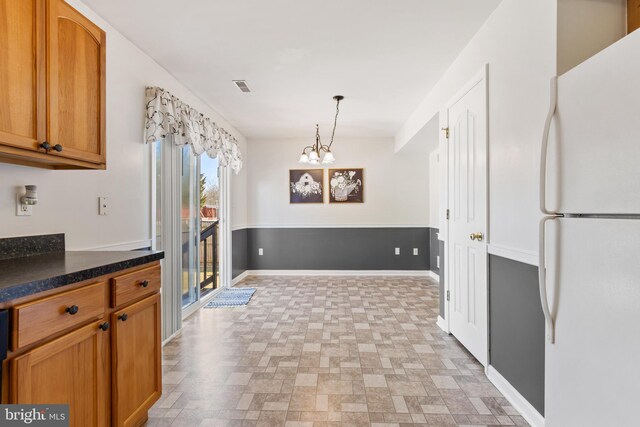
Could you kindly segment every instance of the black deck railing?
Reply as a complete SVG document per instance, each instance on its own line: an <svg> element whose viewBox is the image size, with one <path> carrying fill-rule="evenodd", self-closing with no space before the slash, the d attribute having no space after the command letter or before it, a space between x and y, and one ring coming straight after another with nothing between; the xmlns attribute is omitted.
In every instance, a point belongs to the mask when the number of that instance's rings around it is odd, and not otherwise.
<svg viewBox="0 0 640 427"><path fill-rule="evenodd" d="M218 229L218 219L202 229L200 234L201 276L200 288L201 292L209 285L214 283L213 289L218 284L216 283L218 272L217 251L218 241L217 243Z"/></svg>

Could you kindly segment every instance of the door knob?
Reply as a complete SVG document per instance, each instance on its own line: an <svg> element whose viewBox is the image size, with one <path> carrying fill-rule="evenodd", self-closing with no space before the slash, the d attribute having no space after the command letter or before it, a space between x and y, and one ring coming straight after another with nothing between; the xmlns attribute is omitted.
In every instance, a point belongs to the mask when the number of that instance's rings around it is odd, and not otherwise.
<svg viewBox="0 0 640 427"><path fill-rule="evenodd" d="M108 322L105 322L98 325L98 327L103 331L107 331L109 329L110 325Z"/></svg>
<svg viewBox="0 0 640 427"><path fill-rule="evenodd" d="M484 237L483 234L484 233L478 232L474 233L471 233L470 235L470 239L473 240L482 241Z"/></svg>
<svg viewBox="0 0 640 427"><path fill-rule="evenodd" d="M125 313L124 313L120 315L119 314L118 319L122 321L126 321L128 319L128 315Z"/></svg>

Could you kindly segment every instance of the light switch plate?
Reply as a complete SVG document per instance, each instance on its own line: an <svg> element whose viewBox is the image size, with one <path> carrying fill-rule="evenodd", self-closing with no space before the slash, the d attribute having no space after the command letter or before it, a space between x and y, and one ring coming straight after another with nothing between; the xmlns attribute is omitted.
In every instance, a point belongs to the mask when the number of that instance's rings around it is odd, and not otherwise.
<svg viewBox="0 0 640 427"><path fill-rule="evenodd" d="M31 216L33 211L33 206L29 205L24 205L21 200L23 196L24 195L20 193L16 193L16 216Z"/></svg>
<svg viewBox="0 0 640 427"><path fill-rule="evenodd" d="M436 258L436 262L437 268L440 268L440 256L437 256Z"/></svg>
<svg viewBox="0 0 640 427"><path fill-rule="evenodd" d="M418 248L413 248L413 255L415 256L419 255L419 251Z"/></svg>
<svg viewBox="0 0 640 427"><path fill-rule="evenodd" d="M395 255L400 255L400 248L395 248Z"/></svg>
<svg viewBox="0 0 640 427"><path fill-rule="evenodd" d="M108 215L108 210L109 206L108 205L108 201L107 197L99 197L99 214L100 216L104 216Z"/></svg>
<svg viewBox="0 0 640 427"><path fill-rule="evenodd" d="M259 256L263 256L264 255L264 251L263 248L259 248L258 250L258 254Z"/></svg>

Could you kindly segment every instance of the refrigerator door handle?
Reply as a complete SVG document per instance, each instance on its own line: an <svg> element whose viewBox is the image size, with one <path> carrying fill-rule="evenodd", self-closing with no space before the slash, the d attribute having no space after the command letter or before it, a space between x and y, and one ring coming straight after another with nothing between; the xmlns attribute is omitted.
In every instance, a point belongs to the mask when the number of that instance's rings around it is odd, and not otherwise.
<svg viewBox="0 0 640 427"><path fill-rule="evenodd" d="M543 214L548 215L554 215L557 213L548 211L546 207L546 178L547 160L549 136L552 122L557 108L557 77L552 77L550 84L550 105L544 127L542 138L540 166L540 187L539 192L540 202L540 209Z"/></svg>
<svg viewBox="0 0 640 427"><path fill-rule="evenodd" d="M562 215L545 216L540 220L539 241L539 266L538 270L539 280L539 290L541 303L546 325L546 337L549 343L554 344L555 342L555 323L550 311L548 303L546 273L546 268L545 231L547 222L562 218Z"/></svg>

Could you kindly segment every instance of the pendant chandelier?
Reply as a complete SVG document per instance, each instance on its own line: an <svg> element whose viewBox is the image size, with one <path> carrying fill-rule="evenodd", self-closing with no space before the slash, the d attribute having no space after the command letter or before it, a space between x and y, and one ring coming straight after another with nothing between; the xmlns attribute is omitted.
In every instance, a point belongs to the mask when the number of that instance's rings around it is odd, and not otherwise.
<svg viewBox="0 0 640 427"><path fill-rule="evenodd" d="M331 147L333 143L339 111L339 102L344 99L345 96L337 95L332 98L336 101L336 112L334 120L334 124L329 145L323 145L321 142L318 123L316 126L316 140L314 144L304 148L300 157L299 162L305 164L317 165L321 163L324 164L331 164L335 162L335 157L331 151Z"/></svg>

